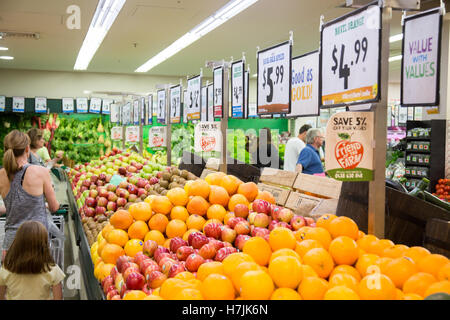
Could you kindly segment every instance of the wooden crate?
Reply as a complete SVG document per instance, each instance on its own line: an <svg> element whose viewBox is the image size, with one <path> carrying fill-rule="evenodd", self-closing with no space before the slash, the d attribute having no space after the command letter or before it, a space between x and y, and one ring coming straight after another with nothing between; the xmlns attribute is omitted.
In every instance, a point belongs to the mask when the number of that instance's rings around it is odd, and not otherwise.
<svg viewBox="0 0 450 320"><path fill-rule="evenodd" d="M322 199L318 205L310 212L310 216L314 218L318 218L323 215L326 214L336 214L338 204L339 200L337 199Z"/></svg>
<svg viewBox="0 0 450 320"><path fill-rule="evenodd" d="M432 253L441 254L450 259L450 221L443 220L439 219L428 219L426 224L425 235L424 246L432 252Z"/></svg>
<svg viewBox="0 0 450 320"><path fill-rule="evenodd" d="M206 163L205 168L208 169L212 170L219 171L220 167L220 159L216 158L209 158Z"/></svg>
<svg viewBox="0 0 450 320"><path fill-rule="evenodd" d="M278 185L285 186L291 188L293 187L297 177L298 173L294 172L286 171L273 168L264 168L261 174L259 181L265 183Z"/></svg>
<svg viewBox="0 0 450 320"><path fill-rule="evenodd" d="M291 192L285 204L285 207L290 209L294 211L294 213L299 215L306 216L310 216L310 214L323 200L323 199L311 196L297 192Z"/></svg>
<svg viewBox="0 0 450 320"><path fill-rule="evenodd" d="M277 205L284 206L285 206L287 200L291 191L288 189L277 186L269 185L263 183L259 183L257 186L260 191L267 191L271 193L274 197L276 201Z"/></svg>
<svg viewBox="0 0 450 320"><path fill-rule="evenodd" d="M320 198L329 199L339 199L341 189L342 185L342 182L330 178L299 173L295 181L293 188L298 191L302 193L307 193L315 196Z"/></svg>

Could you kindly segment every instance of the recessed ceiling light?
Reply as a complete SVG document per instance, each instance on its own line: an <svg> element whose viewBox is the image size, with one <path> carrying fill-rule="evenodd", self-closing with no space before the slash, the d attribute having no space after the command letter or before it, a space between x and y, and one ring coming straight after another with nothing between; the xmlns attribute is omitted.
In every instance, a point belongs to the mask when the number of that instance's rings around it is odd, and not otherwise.
<svg viewBox="0 0 450 320"><path fill-rule="evenodd" d="M6 51L9 49L6 47L0 47L0 51Z"/></svg>
<svg viewBox="0 0 450 320"><path fill-rule="evenodd" d="M12 60L15 58L11 56L0 56L0 59L5 60Z"/></svg>

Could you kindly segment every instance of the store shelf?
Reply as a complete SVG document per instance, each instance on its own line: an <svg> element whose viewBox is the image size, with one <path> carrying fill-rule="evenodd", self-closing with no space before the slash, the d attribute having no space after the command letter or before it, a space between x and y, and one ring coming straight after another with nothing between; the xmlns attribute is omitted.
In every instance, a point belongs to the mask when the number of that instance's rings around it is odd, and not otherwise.
<svg viewBox="0 0 450 320"><path fill-rule="evenodd" d="M428 176L421 176L409 174L405 174L404 177L414 179L416 179L429 178L429 174Z"/></svg>
<svg viewBox="0 0 450 320"><path fill-rule="evenodd" d="M406 137L406 140L409 141L431 141L431 136L427 137Z"/></svg>
<svg viewBox="0 0 450 320"><path fill-rule="evenodd" d="M408 166L415 166L426 167L430 167L430 164L428 163L419 163L409 162L405 162L405 165Z"/></svg>
<svg viewBox="0 0 450 320"><path fill-rule="evenodd" d="M421 150L407 149L406 152L409 153L416 153L427 154L431 154L431 150Z"/></svg>

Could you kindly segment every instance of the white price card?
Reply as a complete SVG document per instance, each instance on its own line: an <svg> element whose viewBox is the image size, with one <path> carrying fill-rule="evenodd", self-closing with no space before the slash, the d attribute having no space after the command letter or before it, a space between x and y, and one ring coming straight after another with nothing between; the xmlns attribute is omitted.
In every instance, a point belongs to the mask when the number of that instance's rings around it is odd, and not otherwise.
<svg viewBox="0 0 450 320"><path fill-rule="evenodd" d="M102 104L102 114L110 115L109 114L111 113L111 109L110 105L114 103L114 101L115 100L107 98L109 99L103 99Z"/></svg>
<svg viewBox="0 0 450 320"><path fill-rule="evenodd" d="M127 102L122 108L122 116L121 114L122 125L127 125L131 124L132 119L131 118L131 114L132 112L131 107L132 109L131 102Z"/></svg>
<svg viewBox="0 0 450 320"><path fill-rule="evenodd" d="M290 113L291 109L291 68L292 46L290 40L278 45L258 52L257 93L258 114L271 114Z"/></svg>
<svg viewBox="0 0 450 320"><path fill-rule="evenodd" d="M406 107L401 107L400 105L399 110L399 119L398 121L400 126L406 126L406 124L408 117L408 108Z"/></svg>
<svg viewBox="0 0 450 320"><path fill-rule="evenodd" d="M223 93L224 71L223 67L218 67L214 69L214 73L213 75L214 79L213 86L214 99L213 106L214 111L213 116L215 118L222 118L223 116L223 104L224 98Z"/></svg>
<svg viewBox="0 0 450 320"><path fill-rule="evenodd" d="M442 17L440 8L408 17L404 19L403 33L402 76L401 95L401 106L435 106L439 104L439 85Z"/></svg>
<svg viewBox="0 0 450 320"><path fill-rule="evenodd" d="M122 140L123 138L123 127L119 127L121 126L117 127L113 127L111 130L111 139L117 141Z"/></svg>
<svg viewBox="0 0 450 320"><path fill-rule="evenodd" d="M149 147L152 148L166 147L167 127L165 126L154 126L149 129Z"/></svg>
<svg viewBox="0 0 450 320"><path fill-rule="evenodd" d="M361 104L371 102L377 102L380 98L379 90L380 66L380 49L381 19L381 8L376 5L370 5L351 12L343 16L323 25L321 34L320 63L321 85L320 101L322 107L331 107L339 105Z"/></svg>
<svg viewBox="0 0 450 320"><path fill-rule="evenodd" d="M201 74L192 78L188 79L187 84L187 120L196 120L200 119L201 93Z"/></svg>
<svg viewBox="0 0 450 320"><path fill-rule="evenodd" d="M139 142L139 126L130 126L126 128L126 134L125 132L126 138L126 142L129 143L135 143Z"/></svg>
<svg viewBox="0 0 450 320"><path fill-rule="evenodd" d="M146 112L147 122L146 120L146 125L151 125L153 121L153 95L149 95L147 99Z"/></svg>
<svg viewBox="0 0 450 320"><path fill-rule="evenodd" d="M25 112L25 98L23 97L13 97L13 112Z"/></svg>
<svg viewBox="0 0 450 320"><path fill-rule="evenodd" d="M62 109L63 113L73 113L74 111L74 99L72 98L62 98Z"/></svg>
<svg viewBox="0 0 450 320"><path fill-rule="evenodd" d="M201 122L205 122L207 121L208 111L208 88L206 87L202 87L201 90L201 116L200 120Z"/></svg>
<svg viewBox="0 0 450 320"><path fill-rule="evenodd" d="M292 85L291 108L291 113L286 116L288 117L313 116L319 116L319 100L318 96L319 88L319 54L317 50L313 52L309 53L292 59Z"/></svg>
<svg viewBox="0 0 450 320"><path fill-rule="evenodd" d="M209 122L213 122L214 120L214 86L213 84L209 84L207 88L207 101L208 105L207 116L207 121Z"/></svg>
<svg viewBox="0 0 450 320"><path fill-rule="evenodd" d="M244 118L244 84L245 80L244 76L245 64L243 60L232 62L231 69L231 100L232 114L232 118Z"/></svg>
<svg viewBox="0 0 450 320"><path fill-rule="evenodd" d="M221 152L222 144L221 133L220 122L200 122L195 125L194 134L194 148L195 152L210 152L212 151Z"/></svg>
<svg viewBox="0 0 450 320"><path fill-rule="evenodd" d="M77 113L87 113L88 111L88 99L83 97L81 97L76 99L76 105Z"/></svg>
<svg viewBox="0 0 450 320"><path fill-rule="evenodd" d="M101 98L91 98L90 103L89 112L97 114L101 112L102 100Z"/></svg>
<svg viewBox="0 0 450 320"><path fill-rule="evenodd" d="M6 103L6 97L4 96L0 96L0 112L4 112L5 111Z"/></svg>
<svg viewBox="0 0 450 320"><path fill-rule="evenodd" d="M140 103L139 99L135 99L133 102L133 121L134 125L139 125L140 118Z"/></svg>
<svg viewBox="0 0 450 320"><path fill-rule="evenodd" d="M157 91L157 119L158 123L166 124L166 90L164 89Z"/></svg>
<svg viewBox="0 0 450 320"><path fill-rule="evenodd" d="M110 107L110 121L111 123L115 123L119 124L120 123L119 112L119 105L117 104L111 104Z"/></svg>
<svg viewBox="0 0 450 320"><path fill-rule="evenodd" d="M182 89L180 85L177 85L170 88L169 93L170 101L169 99L170 105L170 120L171 124L176 124L180 123L181 119L181 93Z"/></svg>
<svg viewBox="0 0 450 320"><path fill-rule="evenodd" d="M45 97L35 97L35 113L46 113L47 111L47 98Z"/></svg>

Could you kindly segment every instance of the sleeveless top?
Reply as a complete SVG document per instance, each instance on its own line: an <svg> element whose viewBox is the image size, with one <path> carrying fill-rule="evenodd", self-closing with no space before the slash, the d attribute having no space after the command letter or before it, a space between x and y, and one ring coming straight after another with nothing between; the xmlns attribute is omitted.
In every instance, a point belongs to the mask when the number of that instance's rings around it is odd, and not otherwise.
<svg viewBox="0 0 450 320"><path fill-rule="evenodd" d="M41 222L48 230L48 222L46 210L44 194L38 196L34 196L25 191L22 186L23 178L27 169L32 164L25 164L20 171L16 173L10 185L10 189L4 200L6 209L5 234L3 245L3 250L8 250L14 240L16 232L22 223L26 221L36 221Z"/></svg>

